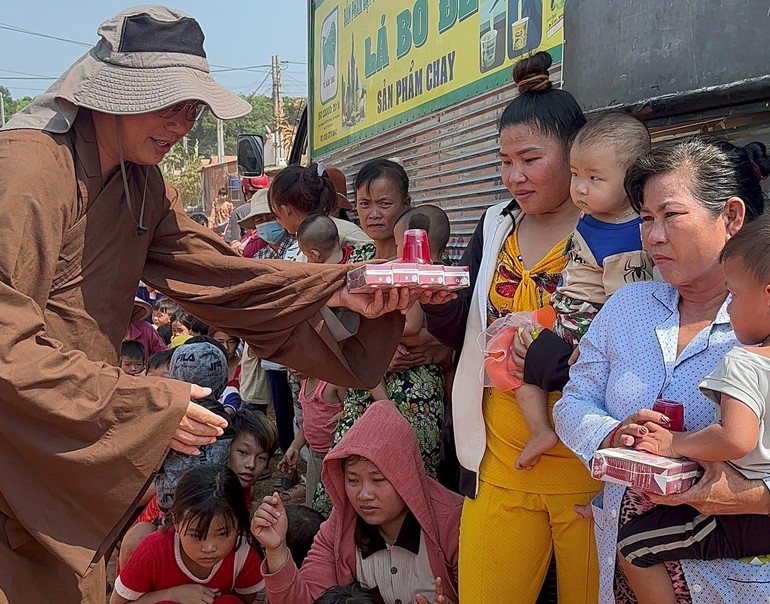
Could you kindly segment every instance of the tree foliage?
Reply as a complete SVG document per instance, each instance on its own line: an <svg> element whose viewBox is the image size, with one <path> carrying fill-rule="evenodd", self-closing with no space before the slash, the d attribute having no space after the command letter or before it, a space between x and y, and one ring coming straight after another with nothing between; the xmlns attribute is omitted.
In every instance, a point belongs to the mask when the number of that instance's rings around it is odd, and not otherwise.
<svg viewBox="0 0 770 604"><path fill-rule="evenodd" d="M8 121L12 115L23 109L32 101L31 97L27 96L17 99L13 99L9 90L5 86L0 86L0 95L2 95L4 106L5 120Z"/></svg>
<svg viewBox="0 0 770 604"><path fill-rule="evenodd" d="M240 95L251 104L253 108L252 112L241 118L224 122L224 155L236 155L237 139L238 134L258 134L266 137L267 127L273 132L276 128L273 112L272 98L264 95ZM188 136L191 141L198 143L201 156L206 157L215 156L217 151L216 118L208 111L205 116L198 121ZM283 121L280 127L295 126L305 100L303 98L283 97Z"/></svg>
<svg viewBox="0 0 770 604"><path fill-rule="evenodd" d="M177 144L169 151L160 165L165 180L177 189L183 201L185 206L199 206L201 202L201 176L200 172L201 160L196 143L190 150L189 144L186 151L184 144Z"/></svg>
<svg viewBox="0 0 770 604"><path fill-rule="evenodd" d="M224 122L224 149L225 155L236 155L237 135L243 133L265 135L266 126L272 126L272 102L270 98L263 95L240 95L251 104L253 108L252 112L245 116L234 120L228 120ZM195 125L188 137L192 141L198 144L201 156L206 157L215 156L217 152L217 139L216 118L208 111Z"/></svg>

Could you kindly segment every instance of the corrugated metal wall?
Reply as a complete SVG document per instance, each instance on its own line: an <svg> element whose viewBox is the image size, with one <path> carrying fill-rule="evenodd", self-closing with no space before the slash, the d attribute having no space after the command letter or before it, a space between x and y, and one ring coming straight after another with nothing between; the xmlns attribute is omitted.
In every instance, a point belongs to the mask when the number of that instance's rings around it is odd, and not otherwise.
<svg viewBox="0 0 770 604"><path fill-rule="evenodd" d="M502 200L510 199L510 194L501 183L497 119L505 107L516 94L515 83L511 83L370 138L313 159L341 169L347 175L349 198L354 199L352 183L357 172L364 163L377 157L398 158L410 177L410 189L414 204L427 203L439 205L448 213L452 227L452 236L447 250L455 260L461 255L484 209ZM561 79L561 68L558 66L551 71L551 79L557 84Z"/></svg>
<svg viewBox="0 0 770 604"><path fill-rule="evenodd" d="M222 187L228 187L231 191L231 200L236 206L242 203L240 188L234 190L230 186L230 176L237 173L237 161L235 159L219 164L213 164L202 168L202 191L203 211L208 215L211 211L212 204L217 194L218 190Z"/></svg>

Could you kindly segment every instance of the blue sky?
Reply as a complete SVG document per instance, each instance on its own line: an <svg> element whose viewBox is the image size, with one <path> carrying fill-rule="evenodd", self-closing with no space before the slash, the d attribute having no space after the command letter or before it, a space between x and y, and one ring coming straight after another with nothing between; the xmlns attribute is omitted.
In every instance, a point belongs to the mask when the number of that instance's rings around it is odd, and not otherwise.
<svg viewBox="0 0 770 604"><path fill-rule="evenodd" d="M306 96L307 28L307 0L169 0L167 4L188 13L201 23L206 39L204 45L213 70L238 67L267 66L248 70L221 71L213 74L223 85L238 93L271 92L269 70L272 54L292 63L283 66L283 93L292 96ZM13 97L34 96L45 89L53 80L33 79L8 79L41 76L55 78L87 50L86 46L10 31L2 27L10 26L93 45L97 41L96 31L100 23L126 8L141 3L133 0L77 0L70 2L59 0L21 0L6 3L0 16L0 85L7 86Z"/></svg>

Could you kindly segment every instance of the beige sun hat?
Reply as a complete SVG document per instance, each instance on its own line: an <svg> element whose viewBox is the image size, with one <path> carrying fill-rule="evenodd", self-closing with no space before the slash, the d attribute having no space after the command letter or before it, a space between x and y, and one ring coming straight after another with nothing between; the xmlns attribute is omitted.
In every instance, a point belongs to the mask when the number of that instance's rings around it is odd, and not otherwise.
<svg viewBox="0 0 770 604"><path fill-rule="evenodd" d="M254 222L256 217L264 215L272 214L272 210L270 208L268 198L268 189L258 189L251 198L251 209L250 213L237 223L241 228L250 229L255 229L255 224Z"/></svg>
<svg viewBox="0 0 770 604"><path fill-rule="evenodd" d="M248 114L252 108L250 104L218 83L212 78L203 45L205 35L197 21L183 12L156 5L145 5L126 10L101 24L97 32L101 38L96 45L67 70L47 91L35 99L26 110L17 114L8 123L8 128L32 128L61 133L70 129L80 107L111 114L133 114L153 111L186 101L197 100L206 104L215 116L221 119L233 119Z"/></svg>

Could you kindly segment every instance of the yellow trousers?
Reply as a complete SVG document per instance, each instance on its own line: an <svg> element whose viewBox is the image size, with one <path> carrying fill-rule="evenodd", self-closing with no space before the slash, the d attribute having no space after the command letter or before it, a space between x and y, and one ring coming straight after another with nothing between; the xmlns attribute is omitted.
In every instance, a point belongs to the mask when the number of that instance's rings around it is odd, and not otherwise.
<svg viewBox="0 0 770 604"><path fill-rule="evenodd" d="M459 574L459 598L462 603L487 604L513 603L528 604L536 602L553 552L556 559L559 604L595 604L598 599L598 564L593 533L593 522L576 516L573 505L588 503L596 493L542 495L508 490L481 481L477 500L465 499L460 531Z"/></svg>

